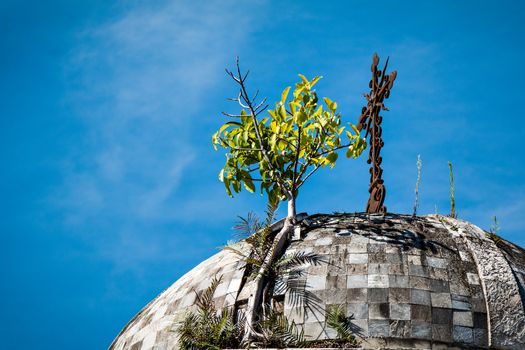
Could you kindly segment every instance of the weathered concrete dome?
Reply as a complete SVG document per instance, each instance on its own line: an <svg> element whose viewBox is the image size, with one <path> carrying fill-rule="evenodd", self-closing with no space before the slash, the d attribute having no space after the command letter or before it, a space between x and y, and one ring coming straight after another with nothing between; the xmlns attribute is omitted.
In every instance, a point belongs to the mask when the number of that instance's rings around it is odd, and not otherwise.
<svg viewBox="0 0 525 350"><path fill-rule="evenodd" d="M348 315L352 314L363 338L363 348L482 348L525 349L525 250L502 239L495 242L487 237L484 231L470 223L436 215L415 218L400 215L370 216L363 214L311 215L301 221L301 238L293 241L286 252L299 251L314 252L324 256L328 264L307 267L307 288L321 299L326 309L335 304L344 305ZM125 327L111 345L111 349L177 349L177 336L174 331L177 320L194 303L195 291L206 289L214 276L222 275L222 281L215 293L216 307L228 307L245 297L240 289L243 273L242 264L234 253L223 250L200 264L181 278L137 314ZM323 322L325 317L323 313L303 315L292 308L284 299L284 312L302 326L306 334L314 339L333 336Z"/></svg>

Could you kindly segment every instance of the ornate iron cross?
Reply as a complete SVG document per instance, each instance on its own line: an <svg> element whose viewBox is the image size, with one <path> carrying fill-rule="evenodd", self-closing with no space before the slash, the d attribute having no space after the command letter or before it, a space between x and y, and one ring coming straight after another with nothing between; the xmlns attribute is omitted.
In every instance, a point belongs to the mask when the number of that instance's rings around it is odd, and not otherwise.
<svg viewBox="0 0 525 350"><path fill-rule="evenodd" d="M370 195L366 209L366 213L386 213L387 209L384 205L386 191L382 177L382 170L381 166L382 158L380 155L380 151L384 144L382 137L382 130L381 126L382 118L379 114L382 110L388 110L383 103L384 99L389 97L392 86L397 75L396 70L387 75L386 71L388 64L388 57L385 63L383 70L378 70L379 56L374 53L371 69L372 73L372 77L369 84L370 92L364 95L368 102L367 106L363 107L357 126L358 130L366 129L365 139L370 134L369 145L369 156L367 163L372 164L370 170L370 180L369 191Z"/></svg>

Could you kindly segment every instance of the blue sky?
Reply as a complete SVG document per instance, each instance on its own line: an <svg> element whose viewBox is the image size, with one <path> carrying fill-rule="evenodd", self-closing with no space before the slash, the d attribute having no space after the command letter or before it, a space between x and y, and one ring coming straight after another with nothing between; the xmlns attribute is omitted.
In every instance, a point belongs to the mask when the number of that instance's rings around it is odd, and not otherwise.
<svg viewBox="0 0 525 350"><path fill-rule="evenodd" d="M0 233L2 248L0 333L3 346L10 349L105 349L123 326L142 306L231 237L235 216L264 209L265 198L244 193L230 200L216 177L225 157L211 148L211 135L224 121L220 111L236 111L238 107L224 99L235 95L235 87L223 72L239 54L242 66L252 71L249 87L275 101L283 88L296 82L298 73L325 76L316 90L338 102L345 121L357 122L369 76L370 58L374 52L391 57L391 66L399 72L384 118L384 177L388 191L386 203L390 212L411 213L418 153L423 158L420 213L448 213L448 159L455 165L457 211L460 217L488 229L493 214L499 217L502 236L525 247L525 170L522 139L525 134L522 111L525 52L525 4L521 1L472 1L378 2L375 7L358 1L320 2L253 1L242 4L232 1L126 1L4 1L0 2L0 92L1 188ZM368 169L364 157L357 160L341 159L335 169L323 171L304 188L298 200L299 212L362 211L367 199Z"/></svg>

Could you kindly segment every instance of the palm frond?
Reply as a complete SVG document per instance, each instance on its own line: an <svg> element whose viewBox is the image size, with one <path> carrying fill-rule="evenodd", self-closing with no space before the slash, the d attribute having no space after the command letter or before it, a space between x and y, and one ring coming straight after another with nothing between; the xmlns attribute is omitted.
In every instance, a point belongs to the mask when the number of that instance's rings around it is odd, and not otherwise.
<svg viewBox="0 0 525 350"><path fill-rule="evenodd" d="M303 329L296 325L294 321L289 321L285 315L270 310L262 321L260 321L258 325L260 330L258 342L263 346L268 347L300 347L305 342Z"/></svg>
<svg viewBox="0 0 525 350"><path fill-rule="evenodd" d="M290 254L286 254L276 261L274 267L275 270L284 272L287 270L302 266L308 264L316 266L320 265L326 261L323 257L315 253L311 252L298 251Z"/></svg>
<svg viewBox="0 0 525 350"><path fill-rule="evenodd" d="M267 205L267 208L265 212L266 213L265 224L264 226L268 227L272 225L275 220L276 213L278 208L278 203L272 204L270 201Z"/></svg>
<svg viewBox="0 0 525 350"><path fill-rule="evenodd" d="M352 323L353 315L346 317L344 309L341 305L337 305L328 310L326 317L326 321L328 326L333 329L337 332L338 338L344 341L354 341L355 339L354 333L358 330L358 327Z"/></svg>
<svg viewBox="0 0 525 350"><path fill-rule="evenodd" d="M322 300L312 292L308 290L306 281L302 278L286 278L278 277L275 282L274 293L278 295L287 294L287 303L292 307L301 307L305 313L318 311L318 312L323 310L322 305Z"/></svg>
<svg viewBox="0 0 525 350"><path fill-rule="evenodd" d="M244 260L249 258L249 256L239 249L236 248L237 243L227 242L227 244L221 249L226 250L232 252L237 255L244 261Z"/></svg>
<svg viewBox="0 0 525 350"><path fill-rule="evenodd" d="M213 295L216 289L222 280L222 274L221 276L213 278L211 282L210 286L203 291L196 294L196 299L195 304L197 305L199 312L210 313L214 311Z"/></svg>
<svg viewBox="0 0 525 350"><path fill-rule="evenodd" d="M260 222L260 220L257 215L253 212L249 212L246 217L246 218L239 216L238 217L239 220L234 227L236 231L236 236L240 239L244 239L252 235L264 227L264 224Z"/></svg>
<svg viewBox="0 0 525 350"><path fill-rule="evenodd" d="M217 350L225 348L234 348L239 346L239 339L241 339L243 334L243 327L235 322L232 311L226 308L218 312L216 311L213 296L218 286L222 280L222 276L213 279L209 287L200 292L197 292L196 301L197 310L190 311L179 324L176 330L177 331L181 350L187 350L202 349Z"/></svg>

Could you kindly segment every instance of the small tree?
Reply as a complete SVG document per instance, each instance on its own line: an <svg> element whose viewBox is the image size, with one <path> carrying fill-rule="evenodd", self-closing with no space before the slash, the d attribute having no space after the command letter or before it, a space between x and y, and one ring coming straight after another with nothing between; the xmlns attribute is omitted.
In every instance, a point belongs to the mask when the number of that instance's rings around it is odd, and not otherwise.
<svg viewBox="0 0 525 350"><path fill-rule="evenodd" d="M450 215L448 215L452 218L457 218L457 214L455 208L455 192L454 183L453 170L453 166L452 162L448 161L449 172L450 194L451 208Z"/></svg>
<svg viewBox="0 0 525 350"><path fill-rule="evenodd" d="M242 187L251 192L255 192L256 188L254 182L260 183L260 190L267 193L271 204L275 204L282 200L288 200L288 218L295 218L295 203L299 190L310 177L319 169L328 166L333 169L338 158L338 150L347 149L346 156L357 158L366 146L366 141L360 137L359 132L355 126L351 124L349 129L341 125L341 118L337 110L337 103L328 98L324 97L325 109L319 102L314 86L322 77L318 76L310 80L300 74L301 81L296 84L292 99L288 101L290 87L285 88L281 96L281 101L277 102L274 110L267 110L268 116L259 117L266 109L265 98L258 104L255 97L251 98L248 94L245 83L248 73L242 77L237 59L237 74L226 71L240 87L238 98L233 99L241 105L242 109L238 115L223 113L236 120L227 122L214 134L212 139L215 149L219 146L228 149L226 164L219 174L219 178L225 185L227 193L232 197L232 190L239 193ZM255 178L257 172L261 177Z"/></svg>
<svg viewBox="0 0 525 350"><path fill-rule="evenodd" d="M242 109L239 114L222 113L233 120L226 123L213 135L212 140L215 149L222 147L227 149L225 165L219 174L219 178L224 184L229 195L240 192L243 187L250 192L256 192L255 183L259 183L261 193L266 192L272 206L285 199L288 204L288 212L282 230L276 235L271 247L268 251L256 279L255 288L247 307L248 334L253 329L260 304L268 269L281 255L291 236L296 220L296 199L300 189L309 178L321 168L326 167L334 168L338 157L337 151L346 149L346 157L358 157L366 147L366 141L361 137L355 125L349 124L350 128L341 125L341 117L337 110L337 103L328 98L324 97L325 108L319 101L314 86L322 77L318 76L309 80L302 74L289 100L290 87L285 88L281 96L281 100L275 104L275 109L267 111L266 99L257 102L257 93L252 97L248 92L245 84L248 74L242 75L237 58L235 73L227 70L228 75L239 85L239 95L233 100L238 102ZM269 115L262 115L266 110Z"/></svg>
<svg viewBox="0 0 525 350"><path fill-rule="evenodd" d="M417 168L417 177L415 187L415 198L413 210L413 217L416 217L417 213L417 210L419 206L419 187L421 179L422 161L420 155L418 155L416 164Z"/></svg>

